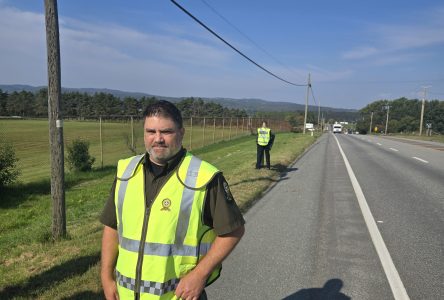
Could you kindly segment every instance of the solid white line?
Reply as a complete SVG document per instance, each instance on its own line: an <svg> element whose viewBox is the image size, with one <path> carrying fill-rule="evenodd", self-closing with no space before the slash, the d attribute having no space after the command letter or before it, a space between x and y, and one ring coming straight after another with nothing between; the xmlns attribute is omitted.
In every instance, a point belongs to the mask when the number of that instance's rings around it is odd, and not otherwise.
<svg viewBox="0 0 444 300"><path fill-rule="evenodd" d="M413 158L420 161L425 163L429 163L429 162L423 159L416 157L411 157Z"/></svg>
<svg viewBox="0 0 444 300"><path fill-rule="evenodd" d="M388 148L396 152L400 151L394 148Z"/></svg>
<svg viewBox="0 0 444 300"><path fill-rule="evenodd" d="M396 300L406 300L410 299L407 293L403 283L389 253L387 248L371 212L359 183L337 138L334 135L345 164L354 189L359 205L372 240L380 260L395 299Z"/></svg>
<svg viewBox="0 0 444 300"><path fill-rule="evenodd" d="M380 143L378 143L376 144L381 146L383 144Z"/></svg>

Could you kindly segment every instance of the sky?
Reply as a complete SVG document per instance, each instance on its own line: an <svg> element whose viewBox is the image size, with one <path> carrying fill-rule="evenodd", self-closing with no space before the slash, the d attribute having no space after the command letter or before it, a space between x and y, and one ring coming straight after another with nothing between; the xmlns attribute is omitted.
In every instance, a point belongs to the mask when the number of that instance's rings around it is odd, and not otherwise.
<svg viewBox="0 0 444 300"><path fill-rule="evenodd" d="M174 97L219 97L240 99L253 98L304 104L307 97L307 84L309 75L312 86L308 104L339 108L360 109L372 102L384 99L391 100L403 97L411 99L444 99L444 2L440 0L375 0L371 1L345 0L313 0L309 1L285 0L175 0L183 7L226 41L257 64L283 80L274 77L236 52L192 19L169 0L95 0L57 1L60 32L61 72L62 86L72 88L104 88ZM0 0L0 84L23 84L37 86L47 85L45 16L44 1L14 0Z"/></svg>

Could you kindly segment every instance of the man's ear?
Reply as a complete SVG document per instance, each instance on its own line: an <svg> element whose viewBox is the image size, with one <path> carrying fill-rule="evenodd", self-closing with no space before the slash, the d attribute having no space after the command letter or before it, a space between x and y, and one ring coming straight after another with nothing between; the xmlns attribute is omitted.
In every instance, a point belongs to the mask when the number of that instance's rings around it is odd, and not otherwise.
<svg viewBox="0 0 444 300"><path fill-rule="evenodd" d="M182 127L180 130L180 132L182 136L183 139L185 132L185 127Z"/></svg>

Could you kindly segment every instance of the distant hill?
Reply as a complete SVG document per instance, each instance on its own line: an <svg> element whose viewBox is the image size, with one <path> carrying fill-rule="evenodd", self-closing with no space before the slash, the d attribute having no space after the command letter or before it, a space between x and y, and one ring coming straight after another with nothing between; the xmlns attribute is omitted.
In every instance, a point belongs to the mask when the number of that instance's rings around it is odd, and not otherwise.
<svg viewBox="0 0 444 300"><path fill-rule="evenodd" d="M199 97L206 102L214 102L231 109L237 109L244 110L248 113L261 112L278 112L301 111L305 111L305 105L287 102L280 102L268 101L260 99L254 99L246 98L242 99L224 98L211 98ZM62 92L77 92L89 94L101 93L101 92L111 94L122 99L126 97L133 97L139 99L142 97L155 97L159 99L167 100L173 102L178 102L189 97L169 97L149 94L145 93L131 92L110 89L88 88L66 88L62 87ZM0 89L8 93L24 91L35 92L43 88L47 88L44 86L14 85L0 85ZM357 114L358 110L326 107L321 107L321 111L329 113L342 113ZM315 106L309 105L307 110L317 112L319 107Z"/></svg>

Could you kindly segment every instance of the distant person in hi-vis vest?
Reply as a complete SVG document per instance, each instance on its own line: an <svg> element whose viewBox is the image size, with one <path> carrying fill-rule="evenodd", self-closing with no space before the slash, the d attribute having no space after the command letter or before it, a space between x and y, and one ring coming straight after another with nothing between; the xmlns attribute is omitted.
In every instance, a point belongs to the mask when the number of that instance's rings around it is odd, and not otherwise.
<svg viewBox="0 0 444 300"><path fill-rule="evenodd" d="M147 106L143 114L145 154L132 157L118 161L117 173L107 202L100 218L104 225L101 260L101 279L106 299L206 299L205 287L215 281L220 275L222 261L229 255L244 234L244 219L220 170L188 152L182 145L185 130L180 112L175 105L167 101L159 101Z"/></svg>
<svg viewBox="0 0 444 300"><path fill-rule="evenodd" d="M257 129L257 156L256 169L261 169L263 160L264 156L264 152L265 154L266 166L269 170L270 168L270 151L273 145L275 137L274 133L272 133L271 129L267 127L267 122L263 120L262 127L258 128Z"/></svg>

